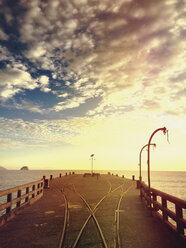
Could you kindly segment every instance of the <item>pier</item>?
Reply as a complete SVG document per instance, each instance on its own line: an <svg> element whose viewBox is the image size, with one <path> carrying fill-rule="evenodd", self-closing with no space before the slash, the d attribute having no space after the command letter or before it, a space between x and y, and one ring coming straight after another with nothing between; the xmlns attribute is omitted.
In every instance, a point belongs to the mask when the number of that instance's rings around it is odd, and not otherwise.
<svg viewBox="0 0 186 248"><path fill-rule="evenodd" d="M152 203L150 199L148 189L145 185L140 186L134 179L129 179L110 174L106 175L77 175L73 173L63 176L61 175L57 178L50 177L50 179L14 188L14 198L11 190L4 191L0 192L0 196L7 195L7 202L0 206L0 210L5 209L6 213L1 219L0 236L0 248L59 248L63 247L68 248L82 247L129 248L184 248L186 243L184 231L186 226L182 211L186 208L185 201L178 201L173 197L170 199L169 195L163 194L160 191L152 190ZM175 214L168 210L166 203L166 196L177 205ZM173 217L178 224L178 227L167 225L168 218ZM153 217L154 212L158 213L158 208L163 211L163 217L157 218ZM161 196L163 200L163 204L158 203L157 196ZM24 189L24 193L20 192Z"/></svg>

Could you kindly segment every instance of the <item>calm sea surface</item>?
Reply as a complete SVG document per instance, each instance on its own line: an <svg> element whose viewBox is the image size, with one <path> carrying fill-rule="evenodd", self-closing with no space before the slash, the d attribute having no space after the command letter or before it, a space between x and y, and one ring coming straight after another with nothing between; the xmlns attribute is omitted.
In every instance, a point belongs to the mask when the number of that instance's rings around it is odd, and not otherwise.
<svg viewBox="0 0 186 248"><path fill-rule="evenodd" d="M184 200L186 200L186 171L184 172L161 171L151 171L151 187L155 188L167 193L175 196ZM69 172L73 170L31 170L26 171L20 170L0 170L0 190L4 190L10 188L28 183L41 179L45 175L47 179L52 175L57 178L61 172L64 176L64 174ZM133 174L137 180L139 177L139 171L110 171L112 173L116 174L116 172L119 176L123 175L128 178L132 178ZM142 174L142 178L147 184L147 172L143 171ZM76 174L81 174L88 171L82 170L83 171L78 170L78 171L74 170ZM108 171L98 171L103 174L108 173Z"/></svg>

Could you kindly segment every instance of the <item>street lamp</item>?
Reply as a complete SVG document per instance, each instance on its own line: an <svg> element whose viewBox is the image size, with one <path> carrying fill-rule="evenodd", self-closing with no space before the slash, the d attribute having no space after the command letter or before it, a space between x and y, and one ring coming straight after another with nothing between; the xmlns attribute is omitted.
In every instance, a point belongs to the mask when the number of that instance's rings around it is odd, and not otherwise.
<svg viewBox="0 0 186 248"><path fill-rule="evenodd" d="M149 204L151 208L151 203L150 188L150 149L151 141L155 133L157 133L159 131L163 131L164 136L167 132L168 135L168 129L167 131L166 127L162 127L164 128L159 128L154 131L150 137L148 144L148 157L147 161L148 165L148 183L149 195L149 199L150 201Z"/></svg>
<svg viewBox="0 0 186 248"><path fill-rule="evenodd" d="M91 173L93 176L93 166L94 154L92 154L90 155L91 163Z"/></svg>
<svg viewBox="0 0 186 248"><path fill-rule="evenodd" d="M148 144L147 144L143 146L140 151L139 158L139 174L140 186L141 184L141 178L142 180L141 173L141 155L144 148L148 146ZM155 147L156 147L156 144L149 144L151 145Z"/></svg>

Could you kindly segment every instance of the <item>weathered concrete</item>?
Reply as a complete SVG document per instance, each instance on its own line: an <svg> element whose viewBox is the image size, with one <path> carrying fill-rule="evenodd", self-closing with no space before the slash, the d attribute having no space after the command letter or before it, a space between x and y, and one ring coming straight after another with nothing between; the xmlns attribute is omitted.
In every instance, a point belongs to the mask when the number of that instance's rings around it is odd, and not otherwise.
<svg viewBox="0 0 186 248"><path fill-rule="evenodd" d="M145 208L139 197L139 190L136 189L136 182L126 179L113 176L101 175L98 180L96 177L84 177L81 175L73 175L55 179L50 182L50 188L45 190L43 198L31 206L26 208L12 220L0 228L0 248L40 248L44 247L52 248L58 247L60 235L63 227L65 208L65 203L61 190L65 193L69 202L69 216L67 232L65 238L64 247L71 247L81 228L89 214L88 210L76 192L74 192L74 186L79 193L81 193L93 209L102 197L108 192L123 184L123 189L121 188L109 194L101 204L95 214L105 237L108 247L115 247L116 243L116 234L115 211L117 207L118 201L121 195L131 184L133 185L130 189L124 196L121 203L120 222L120 231L121 247L148 248L180 248L185 247L179 241L175 235L157 220L151 216L149 211ZM98 232L92 219L87 226L86 230L83 234L78 247L101 247Z"/></svg>

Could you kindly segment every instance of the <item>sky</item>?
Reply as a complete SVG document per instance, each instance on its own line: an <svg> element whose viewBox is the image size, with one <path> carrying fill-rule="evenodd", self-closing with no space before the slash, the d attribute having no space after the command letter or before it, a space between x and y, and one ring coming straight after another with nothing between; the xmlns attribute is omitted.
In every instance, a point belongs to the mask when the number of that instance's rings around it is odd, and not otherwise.
<svg viewBox="0 0 186 248"><path fill-rule="evenodd" d="M183 0L59 0L0 0L0 165L8 169L18 169L25 165L32 169L91 169L90 155L95 153L94 170L139 170L139 150L148 142L151 135L156 129L166 127L169 131L169 143L162 131L157 132L151 141L157 145L156 149L151 149L151 156L150 165L152 170L186 170L186 52L186 22L185 18L186 6ZM142 169L147 170L147 153L144 149L142 156Z"/></svg>

